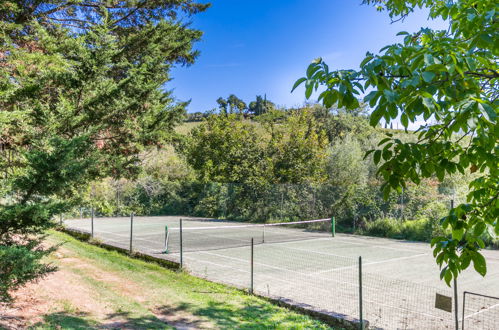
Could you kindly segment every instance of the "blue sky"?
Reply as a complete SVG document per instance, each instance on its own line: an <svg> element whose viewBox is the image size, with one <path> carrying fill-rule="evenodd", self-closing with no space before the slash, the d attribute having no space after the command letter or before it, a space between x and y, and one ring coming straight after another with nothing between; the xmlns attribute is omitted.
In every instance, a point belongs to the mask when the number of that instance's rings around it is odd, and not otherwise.
<svg viewBox="0 0 499 330"><path fill-rule="evenodd" d="M403 22L391 24L387 12L378 12L372 7L361 5L361 0L211 0L212 6L204 13L194 16L192 26L204 32L203 39L194 47L202 52L196 63L192 66L175 68L172 73L174 79L166 87L174 90L174 96L180 100L191 100L188 112L205 111L216 107L216 98L235 94L248 103L258 95L266 94L268 99L279 105L288 106L302 105L305 100L303 88L290 93L293 83L302 76L311 60L318 57L324 58L332 69L357 68L367 51L376 52L384 46L402 40L395 33L402 31L415 32L421 27L446 28L442 22L428 21L425 12L414 13Z"/></svg>

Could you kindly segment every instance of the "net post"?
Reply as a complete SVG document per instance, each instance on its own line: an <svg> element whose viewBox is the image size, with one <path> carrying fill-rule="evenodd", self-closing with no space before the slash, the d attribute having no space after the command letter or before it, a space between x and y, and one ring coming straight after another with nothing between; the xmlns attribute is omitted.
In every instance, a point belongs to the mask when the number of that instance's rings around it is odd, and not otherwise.
<svg viewBox="0 0 499 330"><path fill-rule="evenodd" d="M265 223L263 224L262 239L262 243L265 243ZM253 242L253 237L252 240Z"/></svg>
<svg viewBox="0 0 499 330"><path fill-rule="evenodd" d="M331 229L332 237L335 237L335 217L333 217L335 216L331 217Z"/></svg>
<svg viewBox="0 0 499 330"><path fill-rule="evenodd" d="M168 252L168 237L169 239L168 225L165 225L165 231L164 248L164 253L167 254Z"/></svg>
<svg viewBox="0 0 499 330"><path fill-rule="evenodd" d="M254 286L254 240L255 239L251 238L251 247L250 266L250 272L251 276L250 283L250 294L253 294Z"/></svg>
<svg viewBox="0 0 499 330"><path fill-rule="evenodd" d="M359 265L358 279L359 277L359 312L360 322L359 326L360 330L364 330L363 311L363 302L362 283L362 258L363 257L359 256L358 267Z"/></svg>
<svg viewBox="0 0 499 330"><path fill-rule="evenodd" d="M60 221L60 226L64 225L63 224L63 214L60 214L60 219L59 223Z"/></svg>
<svg viewBox="0 0 499 330"><path fill-rule="evenodd" d="M132 250L133 234L133 227L134 213L132 212L130 216L130 238L129 253L132 254Z"/></svg>
<svg viewBox="0 0 499 330"><path fill-rule="evenodd" d="M94 235L94 210L92 207L91 212L91 236L93 239Z"/></svg>
<svg viewBox="0 0 499 330"><path fill-rule="evenodd" d="M459 330L459 315L457 297L457 281L455 276L454 279L454 320L456 323L456 330ZM464 311L464 308L463 309Z"/></svg>
<svg viewBox="0 0 499 330"><path fill-rule="evenodd" d="M180 244L180 267L182 270L183 266L183 238L182 219L180 219L179 222L180 230L179 234Z"/></svg>
<svg viewBox="0 0 499 330"><path fill-rule="evenodd" d="M80 207L80 219L83 219L83 208Z"/></svg>

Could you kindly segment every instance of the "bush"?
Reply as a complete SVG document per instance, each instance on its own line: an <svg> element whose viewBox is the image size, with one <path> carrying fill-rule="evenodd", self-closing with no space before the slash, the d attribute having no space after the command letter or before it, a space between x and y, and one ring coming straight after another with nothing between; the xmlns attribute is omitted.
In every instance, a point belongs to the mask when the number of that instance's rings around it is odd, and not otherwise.
<svg viewBox="0 0 499 330"><path fill-rule="evenodd" d="M433 237L446 235L439 223L439 221L435 219L422 218L414 220L408 220L402 221L391 218L380 218L371 222L367 222L364 228L358 232L361 234L373 236L420 241L430 242Z"/></svg>
<svg viewBox="0 0 499 330"><path fill-rule="evenodd" d="M41 259L53 251L55 249L43 249L39 247L40 240L36 240L28 242L24 245L0 245L0 301L4 302L8 302L12 301L12 297L10 293L29 282L37 279L50 272L54 271L55 267L41 262Z"/></svg>
<svg viewBox="0 0 499 330"><path fill-rule="evenodd" d="M433 233L433 229L432 222L426 218L421 219L404 221L401 225L401 238L410 240L419 241L431 241Z"/></svg>
<svg viewBox="0 0 499 330"><path fill-rule="evenodd" d="M400 238L401 231L401 227L400 222L394 219L390 218L380 218L366 224L365 229L361 230L361 234L366 235L382 237Z"/></svg>

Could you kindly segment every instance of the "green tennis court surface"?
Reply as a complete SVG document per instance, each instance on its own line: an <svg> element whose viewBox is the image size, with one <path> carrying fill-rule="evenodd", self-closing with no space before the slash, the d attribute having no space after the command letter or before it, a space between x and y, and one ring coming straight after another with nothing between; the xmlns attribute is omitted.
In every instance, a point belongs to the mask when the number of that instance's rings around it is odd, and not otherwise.
<svg viewBox="0 0 499 330"><path fill-rule="evenodd" d="M377 238L338 234L333 238L328 223L319 221L308 226L247 227L240 223L197 218L182 217L183 264L188 271L197 276L246 289L251 288L251 238L255 240L253 268L253 288L255 293L325 313L353 320L359 320L359 256L362 256L362 285L363 317L374 327L390 329L454 329L454 313L436 308L435 303L437 293L446 297L453 297L453 290L439 280L439 270L433 258L430 244ZM483 278L471 270L461 274L458 283L459 317L467 329L496 329L499 321L499 304L485 302L466 309L462 318L462 304L463 290L490 296L499 296L499 251L484 251L488 261L488 275ZM156 257L180 262L180 217L169 216L155 217L136 217L133 224L133 249ZM128 249L130 245L130 217L116 217L112 218L94 218L94 237L114 246ZM68 228L91 232L90 219L64 221ZM165 227L169 227L168 253L165 254Z"/></svg>

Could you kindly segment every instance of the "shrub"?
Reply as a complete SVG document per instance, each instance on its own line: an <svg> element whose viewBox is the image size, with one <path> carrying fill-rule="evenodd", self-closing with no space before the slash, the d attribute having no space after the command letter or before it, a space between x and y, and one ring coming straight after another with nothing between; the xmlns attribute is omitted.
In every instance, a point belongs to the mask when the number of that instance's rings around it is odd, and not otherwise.
<svg viewBox="0 0 499 330"><path fill-rule="evenodd" d="M380 218L366 224L365 228L362 230L361 234L382 237L399 238L401 233L400 222L392 218Z"/></svg>
<svg viewBox="0 0 499 330"><path fill-rule="evenodd" d="M429 242L434 237L447 235L439 224L439 220L435 219L422 218L414 220L408 220L402 221L391 218L380 218L371 222L367 222L364 228L358 232L361 234L373 236L412 240L417 241L424 241Z"/></svg>
<svg viewBox="0 0 499 330"><path fill-rule="evenodd" d="M7 302L12 302L12 297L9 292L17 289L27 283L43 276L56 269L51 265L42 263L41 259L53 251L55 249L42 249L39 244L40 240L33 240L24 244L20 243L15 245L0 245L0 301Z"/></svg>

